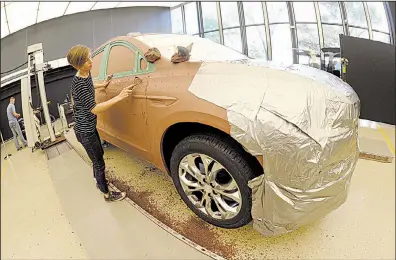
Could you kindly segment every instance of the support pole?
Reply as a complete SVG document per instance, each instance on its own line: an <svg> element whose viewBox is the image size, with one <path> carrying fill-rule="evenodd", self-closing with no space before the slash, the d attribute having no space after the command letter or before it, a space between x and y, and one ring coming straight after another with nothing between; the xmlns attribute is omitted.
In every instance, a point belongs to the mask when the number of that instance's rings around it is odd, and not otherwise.
<svg viewBox="0 0 396 260"><path fill-rule="evenodd" d="M6 155L4 158L5 159L9 159L11 156L11 154L8 154L6 148L4 140L2 134L1 130L0 132L0 136L1 136L2 143L4 150L4 151Z"/></svg>
<svg viewBox="0 0 396 260"><path fill-rule="evenodd" d="M34 52L34 56L36 68L36 73L38 80L38 85L40 93L40 97L42 105L44 116L50 137L51 142L55 141L55 134L52 125L49 113L46 95L44 82L43 67L44 63L43 56L43 52L42 47L38 50Z"/></svg>

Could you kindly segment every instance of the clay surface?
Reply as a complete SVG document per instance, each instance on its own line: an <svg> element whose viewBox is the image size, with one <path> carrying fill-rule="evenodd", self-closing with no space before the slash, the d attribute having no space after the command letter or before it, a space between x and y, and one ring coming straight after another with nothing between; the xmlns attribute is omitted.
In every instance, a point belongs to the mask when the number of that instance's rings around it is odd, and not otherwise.
<svg viewBox="0 0 396 260"><path fill-rule="evenodd" d="M96 99L98 103L106 101L119 94L122 89L132 84L136 76L143 82L133 89L132 97L117 104L107 111L98 116L98 129L103 139L139 157L152 163L163 171L167 171L162 158L161 148L162 138L167 129L176 123L190 122L199 123L213 127L225 133L230 134L230 125L227 119L226 110L211 103L195 96L188 89L202 62L184 62L175 64L169 59L163 56L154 63L155 68L153 72L139 74L120 77L114 77L106 90L96 90ZM93 57L93 71L98 72L102 69L106 70L106 75L126 72L138 69L146 70L148 61L146 55L155 50L138 40L137 37L123 36L112 39L100 47L106 46L116 41L126 41L133 45L139 52L133 52L122 46L111 47L106 69L99 66L107 63L102 61L106 55L99 58ZM133 62L139 53L146 58L138 62ZM187 45L186 49L191 50L191 46ZM141 68L134 68L136 63Z"/></svg>

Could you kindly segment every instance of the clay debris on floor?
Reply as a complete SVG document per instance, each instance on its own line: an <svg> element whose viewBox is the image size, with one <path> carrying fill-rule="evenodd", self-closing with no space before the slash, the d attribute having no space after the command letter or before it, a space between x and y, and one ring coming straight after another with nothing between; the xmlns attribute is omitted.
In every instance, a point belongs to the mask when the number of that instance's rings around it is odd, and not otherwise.
<svg viewBox="0 0 396 260"><path fill-rule="evenodd" d="M291 233L277 237L263 237L249 225L238 229L223 229L208 224L197 217L183 202L173 185L171 178L151 165L113 146L109 146L105 151L105 156L108 177L119 189L127 191L130 198L141 207L168 226L205 248L228 259L320 259L354 259L363 259L393 258L395 253L395 240L394 235L395 229L394 162L385 164L366 160L359 160L352 182L347 202L338 209L312 225L301 228ZM72 143L78 152L88 159L85 153L77 143ZM382 173L378 179L378 172Z"/></svg>

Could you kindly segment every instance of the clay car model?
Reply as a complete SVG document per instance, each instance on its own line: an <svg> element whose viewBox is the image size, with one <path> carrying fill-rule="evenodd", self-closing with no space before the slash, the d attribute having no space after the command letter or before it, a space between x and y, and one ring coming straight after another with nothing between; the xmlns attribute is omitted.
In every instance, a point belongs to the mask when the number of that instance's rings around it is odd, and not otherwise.
<svg viewBox="0 0 396 260"><path fill-rule="evenodd" d="M214 225L226 228L240 227L252 221L252 190L249 186L249 181L263 175L266 168L263 154L251 152L255 150L232 134L234 125L230 123L230 111L221 105L201 97L191 91L190 87L200 88L198 78L207 83L202 85L203 95L216 96L221 100L230 95L237 99L245 96L254 95L236 91L232 86L237 84L241 90L249 90L248 80L235 76L241 74L262 77L259 66L248 66L243 63L249 59L245 56L222 45L197 37L178 35L137 34L129 36L123 36L111 39L93 52L92 76L96 82L104 81L109 74L114 76L106 90L96 90L96 102L103 102L115 96L125 87L134 82L138 82L130 99L121 102L99 116L97 125L100 135L104 140L149 162L171 175L175 186L185 203L202 219ZM178 46L187 46L193 42L190 60L175 64L170 61ZM152 47L157 47L161 54L161 58L153 63L146 61L144 54ZM273 75L280 85L283 77L277 78ZM262 83L256 81L254 89ZM287 149L282 157L288 157ZM226 82L219 88L220 81ZM247 68L251 73L243 72Z"/></svg>

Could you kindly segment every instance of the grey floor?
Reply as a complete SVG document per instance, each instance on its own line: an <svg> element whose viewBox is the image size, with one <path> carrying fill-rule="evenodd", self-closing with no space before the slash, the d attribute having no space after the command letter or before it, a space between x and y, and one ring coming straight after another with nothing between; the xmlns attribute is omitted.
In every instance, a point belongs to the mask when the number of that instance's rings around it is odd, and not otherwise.
<svg viewBox="0 0 396 260"><path fill-rule="evenodd" d="M92 173L92 168L73 150L61 149L61 154L47 161L47 157L41 150L32 153L28 148L16 153L13 143L7 143L7 150L13 154L10 160L2 161L1 182L1 237L1 259L8 259L183 259L210 259L201 253L173 236L151 221L125 201L114 203L106 203L96 188Z"/></svg>

